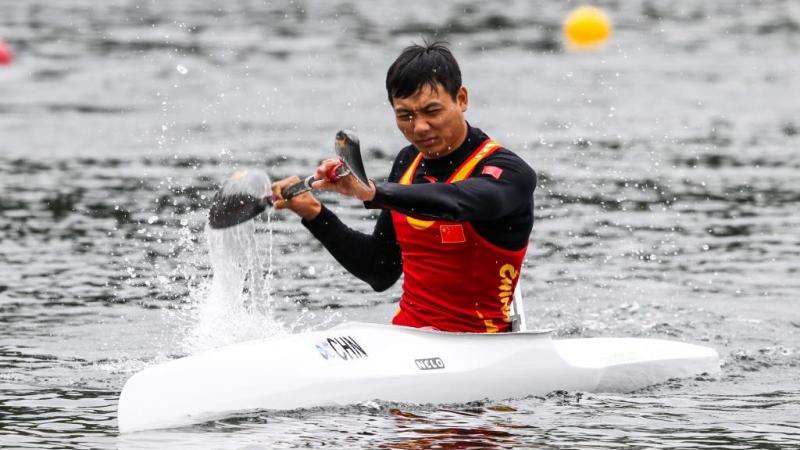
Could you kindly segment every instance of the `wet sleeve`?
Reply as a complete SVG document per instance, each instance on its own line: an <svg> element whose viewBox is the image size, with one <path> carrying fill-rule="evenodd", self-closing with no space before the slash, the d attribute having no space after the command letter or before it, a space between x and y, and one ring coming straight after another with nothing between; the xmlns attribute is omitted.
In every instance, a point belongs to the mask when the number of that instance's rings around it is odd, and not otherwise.
<svg viewBox="0 0 800 450"><path fill-rule="evenodd" d="M366 282L376 291L384 291L393 285L399 278L402 272L401 255L391 218L391 214L387 209L381 212L371 235L359 232L348 227L331 211L324 206L318 216L310 221L302 220L302 224L312 233L341 265L353 275Z"/></svg>
<svg viewBox="0 0 800 450"><path fill-rule="evenodd" d="M375 200L364 204L369 208L378 208L395 210L415 217L456 221L484 221L497 219L529 206L536 184L536 175L532 168L516 155L507 151L498 151L475 168L475 175L463 181L452 183L425 183L406 185L391 182L377 183Z"/></svg>

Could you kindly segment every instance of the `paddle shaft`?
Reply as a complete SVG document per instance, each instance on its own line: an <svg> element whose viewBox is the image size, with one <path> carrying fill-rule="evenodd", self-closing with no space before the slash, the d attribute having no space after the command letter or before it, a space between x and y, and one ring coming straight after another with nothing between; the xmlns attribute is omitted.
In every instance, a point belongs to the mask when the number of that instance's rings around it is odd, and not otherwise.
<svg viewBox="0 0 800 450"><path fill-rule="evenodd" d="M288 201L294 197L304 193L312 190L311 184L318 179L313 175L311 175L299 182L294 184L287 187L281 191L281 195L283 199Z"/></svg>
<svg viewBox="0 0 800 450"><path fill-rule="evenodd" d="M313 190L312 186L313 182L319 180L315 175L310 175L301 181L287 187L280 192L284 200L289 200L294 197L301 194ZM351 173L341 161L328 170L327 177L330 181L336 181Z"/></svg>

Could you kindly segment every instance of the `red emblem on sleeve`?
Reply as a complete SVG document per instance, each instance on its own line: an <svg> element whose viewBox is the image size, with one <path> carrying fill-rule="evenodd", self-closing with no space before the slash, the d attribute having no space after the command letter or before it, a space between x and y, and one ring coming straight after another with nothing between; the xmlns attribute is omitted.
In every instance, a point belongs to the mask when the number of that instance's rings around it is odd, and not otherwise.
<svg viewBox="0 0 800 450"><path fill-rule="evenodd" d="M502 175L503 169L500 168L495 166L491 166L487 165L482 169L481 174L488 175L489 175L495 178L495 179L499 179Z"/></svg>

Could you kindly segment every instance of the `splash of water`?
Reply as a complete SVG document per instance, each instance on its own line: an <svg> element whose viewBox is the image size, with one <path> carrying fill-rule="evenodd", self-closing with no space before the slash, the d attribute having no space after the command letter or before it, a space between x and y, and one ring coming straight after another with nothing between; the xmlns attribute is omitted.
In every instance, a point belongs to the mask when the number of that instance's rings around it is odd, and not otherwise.
<svg viewBox="0 0 800 450"><path fill-rule="evenodd" d="M268 242L266 277L262 260L263 253L256 236L256 221L250 221L234 227L218 230L207 227L205 231L213 277L212 282L201 287L194 293L195 307L192 313L192 323L185 341L186 350L191 353L253 339L264 338L287 333L287 327L275 318L271 290L272 260L272 231L270 226Z"/></svg>

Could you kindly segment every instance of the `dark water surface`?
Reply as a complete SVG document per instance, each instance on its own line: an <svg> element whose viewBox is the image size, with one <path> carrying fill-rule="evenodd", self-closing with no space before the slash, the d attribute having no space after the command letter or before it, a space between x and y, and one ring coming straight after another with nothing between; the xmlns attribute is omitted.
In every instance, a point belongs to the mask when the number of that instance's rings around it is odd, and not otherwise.
<svg viewBox="0 0 800 450"><path fill-rule="evenodd" d="M17 50L16 65L0 68L0 448L527 448L800 448L800 111L797 100L800 89L800 9L795 1L603 1L616 25L614 40L601 52L578 54L563 51L557 30L570 2L403 2L260 2L34 0L0 3L0 34ZM534 230L522 282L530 324L566 336L643 336L683 340L714 346L724 359L721 376L675 381L627 395L570 393L460 405L407 405L372 402L348 408L256 413L187 428L117 436L116 401L125 379L144 367L203 349L245 339L320 328L348 320L387 322L394 310L399 286L378 295L343 272L291 215L279 213L257 225L257 245L266 263L272 253L269 315L217 309L209 290L211 271L203 226L211 194L236 166L263 166L275 177L309 172L318 160L331 155L334 132L349 127L360 133L368 172L378 179L388 172L392 156L404 143L394 126L382 86L385 69L404 45L432 33L448 40L459 58L472 97L468 119L527 160L540 173ZM327 196L326 203L356 228L370 231L373 214L354 202Z"/></svg>

